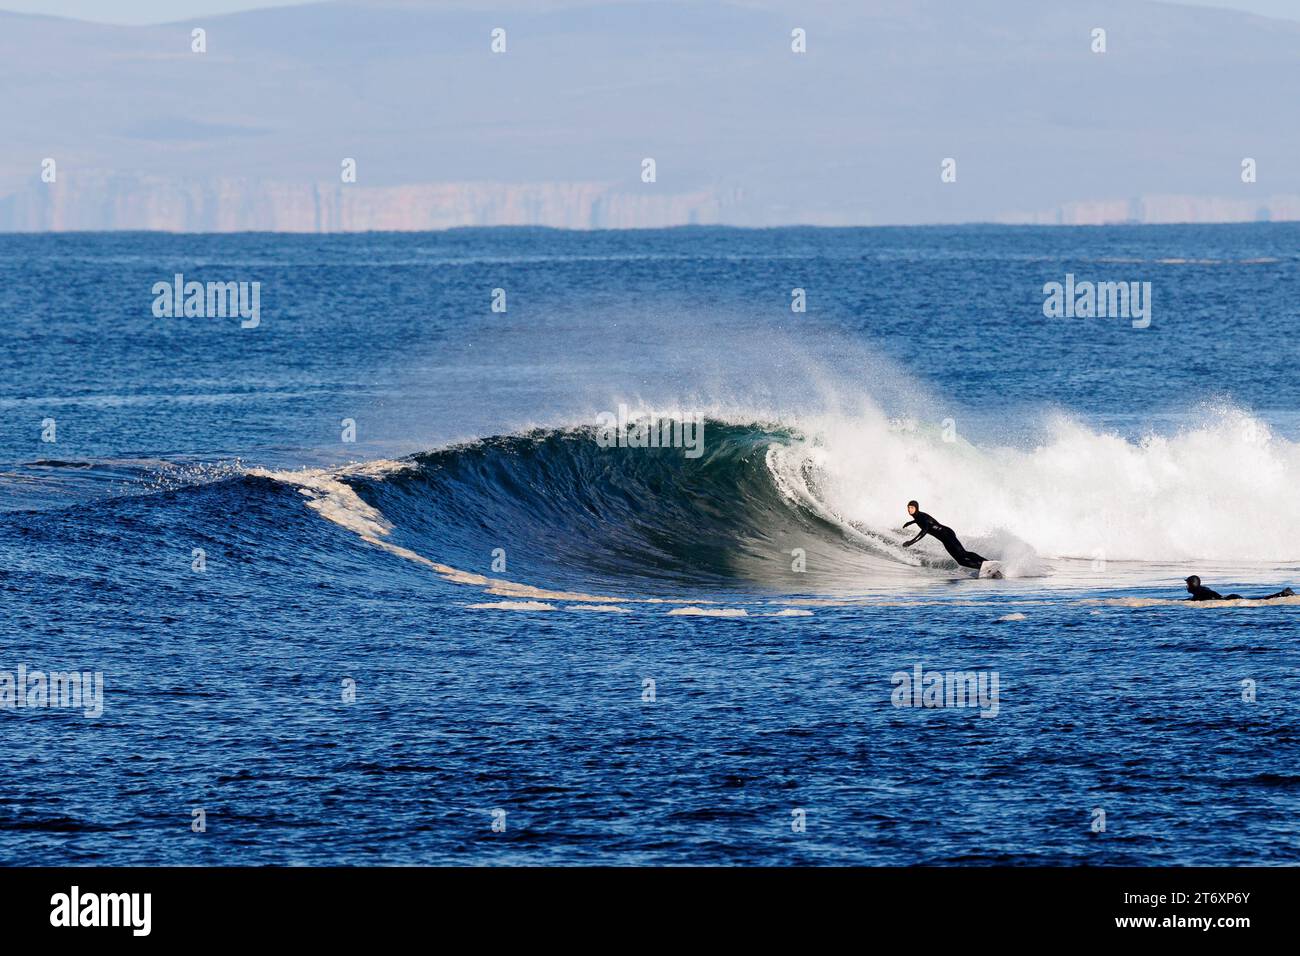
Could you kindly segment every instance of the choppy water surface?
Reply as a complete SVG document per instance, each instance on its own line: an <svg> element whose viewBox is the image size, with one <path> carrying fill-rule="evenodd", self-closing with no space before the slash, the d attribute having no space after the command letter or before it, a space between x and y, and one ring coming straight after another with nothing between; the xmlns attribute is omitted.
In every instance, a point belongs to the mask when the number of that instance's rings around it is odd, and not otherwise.
<svg viewBox="0 0 1300 956"><path fill-rule="evenodd" d="M30 707L0 710L0 741L13 769L0 789L0 860L11 864L684 863L831 864L916 863L1289 864L1300 848L1297 600L1198 605L1181 602L1185 574L1250 597L1300 583L1299 228L1257 225L1083 229L678 230L637 233L566 233L522 229L341 237L105 235L0 237L0 310L9 324L0 363L0 674L79 670L103 675L102 710ZM244 329L237 318L155 318L151 288L180 272L189 280L261 282L261 324ZM1044 318L1043 285L1069 275L1085 280L1151 282L1152 321ZM930 541L902 549L909 497L1005 569L1002 581L971 577ZM689 424L695 448L603 447L621 408ZM965 706L932 706L899 683L919 673L971 673L985 693ZM792 289L804 289L808 311L791 312Z"/></svg>

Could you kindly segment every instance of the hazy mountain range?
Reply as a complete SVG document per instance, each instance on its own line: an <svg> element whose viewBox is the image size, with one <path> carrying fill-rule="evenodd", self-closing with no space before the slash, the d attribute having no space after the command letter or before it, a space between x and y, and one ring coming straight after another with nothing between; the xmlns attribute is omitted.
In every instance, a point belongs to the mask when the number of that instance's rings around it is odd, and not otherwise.
<svg viewBox="0 0 1300 956"><path fill-rule="evenodd" d="M0 230L118 229L331 231L529 223L584 228L723 222L742 225L923 223L979 221L1072 222L1300 219L1300 23L1143 0L850 0L842 2L423 2L344 0L153 26L114 26L0 12L0 129ZM193 28L206 30L207 53L190 52ZM955 158L957 182L940 182L940 163ZM1242 183L1242 160L1256 160L1258 182ZM794 28L806 30L807 53L790 50ZM1092 53L1094 27L1106 29L1106 53ZM345 158L356 159L357 182L340 181ZM505 29L506 53L490 50L494 28ZM642 160L655 159L656 182L642 182ZM55 182L42 182L42 161L55 160Z"/></svg>

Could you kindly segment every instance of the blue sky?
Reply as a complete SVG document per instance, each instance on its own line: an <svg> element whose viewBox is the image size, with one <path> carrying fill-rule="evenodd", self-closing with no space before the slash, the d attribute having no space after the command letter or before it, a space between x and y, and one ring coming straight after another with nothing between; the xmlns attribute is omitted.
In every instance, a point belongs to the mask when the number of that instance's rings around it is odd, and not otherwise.
<svg viewBox="0 0 1300 956"><path fill-rule="evenodd" d="M0 0L0 10L53 15L109 23L134 24L170 22L197 16L220 14L265 7L298 5L314 0L275 0L271 3L254 0L118 0L108 5L101 0ZM1235 9L1276 17L1300 19L1300 3L1295 0L1179 0L1184 4Z"/></svg>

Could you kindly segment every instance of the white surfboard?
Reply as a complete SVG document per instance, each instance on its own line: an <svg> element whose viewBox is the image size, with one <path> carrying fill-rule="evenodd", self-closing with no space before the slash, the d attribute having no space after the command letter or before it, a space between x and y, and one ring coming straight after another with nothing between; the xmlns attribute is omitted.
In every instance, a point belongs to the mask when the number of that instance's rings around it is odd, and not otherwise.
<svg viewBox="0 0 1300 956"><path fill-rule="evenodd" d="M978 573L979 578L991 578L1000 579L1004 577L1001 561L987 560L981 566Z"/></svg>

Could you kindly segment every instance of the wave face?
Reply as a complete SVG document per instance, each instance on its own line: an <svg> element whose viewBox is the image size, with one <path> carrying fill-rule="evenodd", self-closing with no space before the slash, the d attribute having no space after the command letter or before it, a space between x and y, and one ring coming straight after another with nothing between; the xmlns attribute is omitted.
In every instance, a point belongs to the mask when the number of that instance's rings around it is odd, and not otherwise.
<svg viewBox="0 0 1300 956"><path fill-rule="evenodd" d="M392 527L389 541L450 565L487 573L496 548L505 549L506 567L499 576L565 586L624 588L661 584L674 588L759 588L798 592L861 579L862 573L888 571L883 543L839 525L829 514L818 513L813 497L802 503L784 486L774 466L774 456L800 445L799 435L789 430L707 421L703 455L689 460L679 448L601 448L593 428L541 430L520 436L498 437L414 456L376 474L349 472L344 480ZM823 570L815 584L795 568L797 547L803 549L803 567ZM344 524L354 516L334 517Z"/></svg>
<svg viewBox="0 0 1300 956"><path fill-rule="evenodd" d="M953 433L871 412L786 426L706 421L703 455L691 460L681 449L602 448L592 428L541 430L450 447L398 461L351 466L321 478L290 471L270 475L308 488L318 512L372 541L382 540L449 567L550 588L604 589L613 593L697 589L812 594L932 584L967 577L932 540L904 550L905 502L911 498L958 531L966 546L1002 563L1008 576L1105 585L1108 561L1127 565L1110 572L1116 583L1135 583L1133 562L1161 565L1159 576L1178 563L1275 564L1299 559L1300 505L1293 491L1300 468L1299 450L1244 413L1219 409L1198 428L1134 442L1063 419L1051 423L1043 441L1025 448L978 446ZM347 492L332 496L319 484Z"/></svg>

